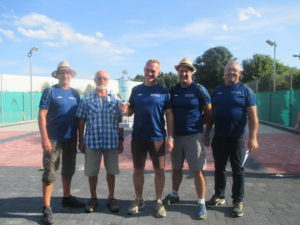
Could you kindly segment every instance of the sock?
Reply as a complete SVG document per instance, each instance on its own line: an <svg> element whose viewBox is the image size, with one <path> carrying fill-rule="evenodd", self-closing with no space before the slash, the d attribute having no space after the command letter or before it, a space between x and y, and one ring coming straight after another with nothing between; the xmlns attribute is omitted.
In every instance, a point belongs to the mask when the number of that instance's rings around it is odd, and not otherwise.
<svg viewBox="0 0 300 225"><path fill-rule="evenodd" d="M205 199L203 199L199 198L198 200L198 204L205 204Z"/></svg>
<svg viewBox="0 0 300 225"><path fill-rule="evenodd" d="M174 190L172 190L172 195L174 196L178 196L178 192Z"/></svg>

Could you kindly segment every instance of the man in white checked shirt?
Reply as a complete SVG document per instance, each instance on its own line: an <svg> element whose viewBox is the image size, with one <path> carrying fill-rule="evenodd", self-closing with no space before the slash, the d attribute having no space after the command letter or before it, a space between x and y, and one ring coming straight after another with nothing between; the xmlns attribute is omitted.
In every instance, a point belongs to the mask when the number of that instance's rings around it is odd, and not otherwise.
<svg viewBox="0 0 300 225"><path fill-rule="evenodd" d="M109 191L107 205L109 209L113 212L119 211L118 201L114 198L115 180L115 175L119 174L118 155L119 153L123 152L123 142L124 138L123 133L123 129L119 128L119 122L121 121L120 100L112 93L108 92L107 87L109 80L109 75L105 70L100 70L95 74L94 81L96 85L96 90L84 96L81 100L77 110L76 115L79 119L79 148L81 152L85 153L85 175L89 177L89 183L91 195L91 199L86 207L86 212L94 212L98 203L96 190L102 154L104 158L104 162L107 174L106 178Z"/></svg>

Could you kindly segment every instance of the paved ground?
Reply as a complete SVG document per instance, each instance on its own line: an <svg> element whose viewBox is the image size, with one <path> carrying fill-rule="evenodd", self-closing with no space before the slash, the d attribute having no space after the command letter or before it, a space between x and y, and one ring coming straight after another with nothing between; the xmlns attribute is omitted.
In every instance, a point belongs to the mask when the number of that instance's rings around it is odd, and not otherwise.
<svg viewBox="0 0 300 225"><path fill-rule="evenodd" d="M154 195L153 176L150 163L148 161L145 178L144 195L146 201L146 208L136 216L127 216L127 209L134 194L132 183L132 164L129 150L130 144L130 135L125 138L125 151L120 157L121 174L117 177L116 186L116 196L120 202L121 209L119 213L111 214L106 207L107 190L104 170L101 170L98 188L100 206L94 214L87 214L81 209L76 210L62 208L60 203L62 192L60 179L55 185L52 203L57 225L93 225L100 224L114 225L139 224L146 225L217 224L294 224L300 224L300 197L299 193L300 179L300 136L265 126L261 124L259 139L261 148L247 159L246 166L247 176L246 181L245 216L241 218L231 218L231 203L230 194L231 186L230 167L226 198L227 202L224 206L208 211L208 219L200 222L195 216L196 212L194 184L192 177L188 170L185 170L183 182L180 191L180 196L182 200L179 204L167 208L168 214L166 218L158 219L154 217L152 208ZM19 224L25 225L34 224L40 224L41 208L41 171L39 171L41 164L41 154L40 139L36 122L17 125L0 127L0 225ZM87 179L83 173L83 154L78 153L76 173L73 180L72 194L77 196L84 202L88 201L89 193ZM210 148L207 149L208 168L206 172L207 182L207 199L213 194L213 162ZM167 159L165 195L171 190L171 178L170 163Z"/></svg>

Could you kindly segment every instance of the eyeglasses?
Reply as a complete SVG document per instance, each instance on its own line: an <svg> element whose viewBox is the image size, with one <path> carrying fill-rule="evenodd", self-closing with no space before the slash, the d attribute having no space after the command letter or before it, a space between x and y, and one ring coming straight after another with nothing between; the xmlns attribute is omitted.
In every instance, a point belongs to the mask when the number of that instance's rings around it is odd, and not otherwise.
<svg viewBox="0 0 300 225"><path fill-rule="evenodd" d="M240 71L239 70L235 68L226 68L225 71L228 72L232 72L236 73Z"/></svg>

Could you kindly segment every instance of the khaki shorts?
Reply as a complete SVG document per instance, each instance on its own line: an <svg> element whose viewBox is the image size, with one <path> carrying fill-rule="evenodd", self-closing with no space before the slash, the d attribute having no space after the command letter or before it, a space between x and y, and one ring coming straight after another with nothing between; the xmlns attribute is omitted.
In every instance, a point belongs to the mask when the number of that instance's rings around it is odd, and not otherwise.
<svg viewBox="0 0 300 225"><path fill-rule="evenodd" d="M62 157L62 166L61 175L68 178L72 177L75 172L76 156L77 153L76 142L51 142L53 150L50 152L43 151L43 162L44 172L42 178L43 183L48 184L54 183L56 179L57 175L57 171L59 168L60 160Z"/></svg>
<svg viewBox="0 0 300 225"><path fill-rule="evenodd" d="M103 154L105 168L107 173L112 175L116 175L120 173L119 169L118 154L118 149L91 149L86 146L85 149L85 167L84 172L86 176L95 176L99 174L101 161Z"/></svg>
<svg viewBox="0 0 300 225"><path fill-rule="evenodd" d="M173 150L171 154L172 168L178 170L183 168L184 160L186 159L188 163L190 171L192 172L197 171L201 171L206 168L206 156L204 146L203 134L202 133L198 133L194 134L185 136L175 136L174 139L174 146Z"/></svg>

